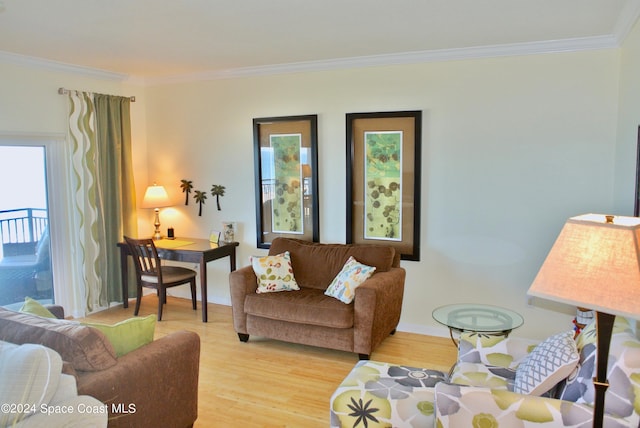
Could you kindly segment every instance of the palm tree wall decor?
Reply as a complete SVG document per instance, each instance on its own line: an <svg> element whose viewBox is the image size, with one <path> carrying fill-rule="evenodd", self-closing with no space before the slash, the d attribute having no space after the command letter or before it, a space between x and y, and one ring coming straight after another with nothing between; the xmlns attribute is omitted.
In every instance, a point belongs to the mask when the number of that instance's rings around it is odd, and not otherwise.
<svg viewBox="0 0 640 428"><path fill-rule="evenodd" d="M212 185L211 194L216 197L217 208L219 212L221 209L219 199L220 197L224 196L225 192L225 186L219 185Z"/></svg>
<svg viewBox="0 0 640 428"><path fill-rule="evenodd" d="M189 194L193 188L192 181L190 180L183 179L182 178L180 187L182 188L182 192L185 193L185 205L188 205L189 198Z"/></svg>
<svg viewBox="0 0 640 428"><path fill-rule="evenodd" d="M206 192L196 190L194 196L195 201L199 204L199 214L197 215L201 216L202 214L202 207L205 203L206 198L207 200L207 196Z"/></svg>

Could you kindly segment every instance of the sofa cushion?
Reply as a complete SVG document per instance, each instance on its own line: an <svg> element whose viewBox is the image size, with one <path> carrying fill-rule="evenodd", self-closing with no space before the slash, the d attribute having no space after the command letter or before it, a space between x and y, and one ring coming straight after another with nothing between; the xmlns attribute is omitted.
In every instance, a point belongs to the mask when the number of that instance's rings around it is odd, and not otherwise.
<svg viewBox="0 0 640 428"><path fill-rule="evenodd" d="M299 290L299 288L294 275L289 252L286 251L281 254L261 257L255 256L250 256L250 262L257 278L258 284L257 293L263 293Z"/></svg>
<svg viewBox="0 0 640 428"><path fill-rule="evenodd" d="M486 387L493 389L513 390L514 381L516 376L516 371L507 367L488 365L481 363L459 362L453 368L449 377L449 382L455 384Z"/></svg>
<svg viewBox="0 0 640 428"><path fill-rule="evenodd" d="M547 392L570 375L578 364L579 356L572 332L568 331L551 336L540 343L525 359L517 368L514 388L514 392L539 396Z"/></svg>
<svg viewBox="0 0 640 428"><path fill-rule="evenodd" d="M611 340L608 362L607 377L609 384L606 392L605 405L605 413L615 414L620 417L628 417L634 413L634 406L640 395L640 389L636 380L640 378L640 341L635 335L628 320L623 317L616 317ZM595 394L593 382L596 372L596 344L597 340L596 329L596 322L595 320L585 327L577 338L577 343L580 354L580 362L578 370L569 377L558 393L557 397L565 400L593 406L595 401Z"/></svg>
<svg viewBox="0 0 640 428"><path fill-rule="evenodd" d="M0 403L16 407L7 411L3 408L0 414L0 426L10 426L40 410L40 405L49 403L57 390L62 368L62 361L59 354L41 345L30 344L18 345L12 343L0 341L0 391Z"/></svg>
<svg viewBox="0 0 640 428"><path fill-rule="evenodd" d="M17 344L23 344L28 343L41 344L58 352L64 361L70 362L75 370L84 371L97 371L106 369L113 366L117 363L116 357L113 347L104 334L100 331L73 321L44 318L29 314L16 312L0 307L0 339Z"/></svg>
<svg viewBox="0 0 640 428"><path fill-rule="evenodd" d="M346 305L331 297L324 295L323 290L304 288L294 293L278 293L250 294L246 296L244 309L247 314L278 320L336 328L353 328L353 305Z"/></svg>
<svg viewBox="0 0 640 428"><path fill-rule="evenodd" d="M350 256L340 272L333 280L325 292L325 295L336 298L346 304L351 303L355 296L355 290L375 272L376 268L359 263L353 256Z"/></svg>
<svg viewBox="0 0 640 428"><path fill-rule="evenodd" d="M308 287L325 290L341 270L348 258L352 256L362 263L376 268L376 272L387 272L393 267L396 260L396 253L394 248L380 245L344 244L324 244L295 239L278 237L271 244L269 254L274 255L289 251L292 265L298 285L302 287Z"/></svg>
<svg viewBox="0 0 640 428"><path fill-rule="evenodd" d="M114 348L117 357L122 356L153 341L156 322L156 315L152 314L145 317L135 317L110 325L101 323L87 322L82 322L83 325L89 326L97 329L104 333Z"/></svg>

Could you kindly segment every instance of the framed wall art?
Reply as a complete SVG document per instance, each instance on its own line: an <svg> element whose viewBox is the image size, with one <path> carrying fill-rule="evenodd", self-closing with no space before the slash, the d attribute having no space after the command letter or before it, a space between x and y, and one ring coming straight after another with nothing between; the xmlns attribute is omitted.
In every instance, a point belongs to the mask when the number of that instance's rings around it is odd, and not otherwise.
<svg viewBox="0 0 640 428"><path fill-rule="evenodd" d="M635 187L636 193L633 199L633 215L640 218L640 126L638 126L638 146L636 150L636 183Z"/></svg>
<svg viewBox="0 0 640 428"><path fill-rule="evenodd" d="M317 160L317 115L259 118L253 119L256 216L257 244L258 248L269 248L274 238L279 236L319 242L319 223Z"/></svg>
<svg viewBox="0 0 640 428"><path fill-rule="evenodd" d="M347 212L346 243L373 243L391 245L399 251L403 260L419 261L420 215L421 152L421 111L400 111L398 112L352 113L346 114L347 175L346 202Z"/></svg>

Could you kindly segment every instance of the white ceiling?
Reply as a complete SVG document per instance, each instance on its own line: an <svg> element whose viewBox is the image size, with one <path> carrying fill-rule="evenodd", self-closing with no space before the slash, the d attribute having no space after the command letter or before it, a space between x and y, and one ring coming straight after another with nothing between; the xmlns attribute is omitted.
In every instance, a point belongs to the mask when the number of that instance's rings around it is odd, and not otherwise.
<svg viewBox="0 0 640 428"><path fill-rule="evenodd" d="M265 0L0 0L0 60L11 61L27 60L59 63L106 71L122 77L139 78L149 81L191 76L226 76L259 72L369 65L474 56L617 47L640 15L640 0Z"/></svg>

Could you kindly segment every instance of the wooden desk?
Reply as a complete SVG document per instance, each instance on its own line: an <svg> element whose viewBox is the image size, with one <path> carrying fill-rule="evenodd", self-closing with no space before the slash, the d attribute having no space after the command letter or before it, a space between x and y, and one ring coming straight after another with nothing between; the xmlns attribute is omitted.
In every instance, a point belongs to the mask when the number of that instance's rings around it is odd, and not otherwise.
<svg viewBox="0 0 640 428"><path fill-rule="evenodd" d="M210 261L223 258L228 256L230 259L230 271L236 270L236 248L240 243L234 242L221 245L211 244L208 239L186 238L176 238L176 241L168 240L161 240L156 242L158 254L161 259L193 263L199 264L199 270L201 286L201 295L202 317L203 322L208 322L207 299L207 275L206 264ZM128 307L128 268L127 257L131 255L129 248L125 242L120 242L116 245L119 247L121 256L122 280L123 305L125 309ZM163 248L163 245L170 246L181 243L179 241L189 241L188 245L182 245L170 248Z"/></svg>

